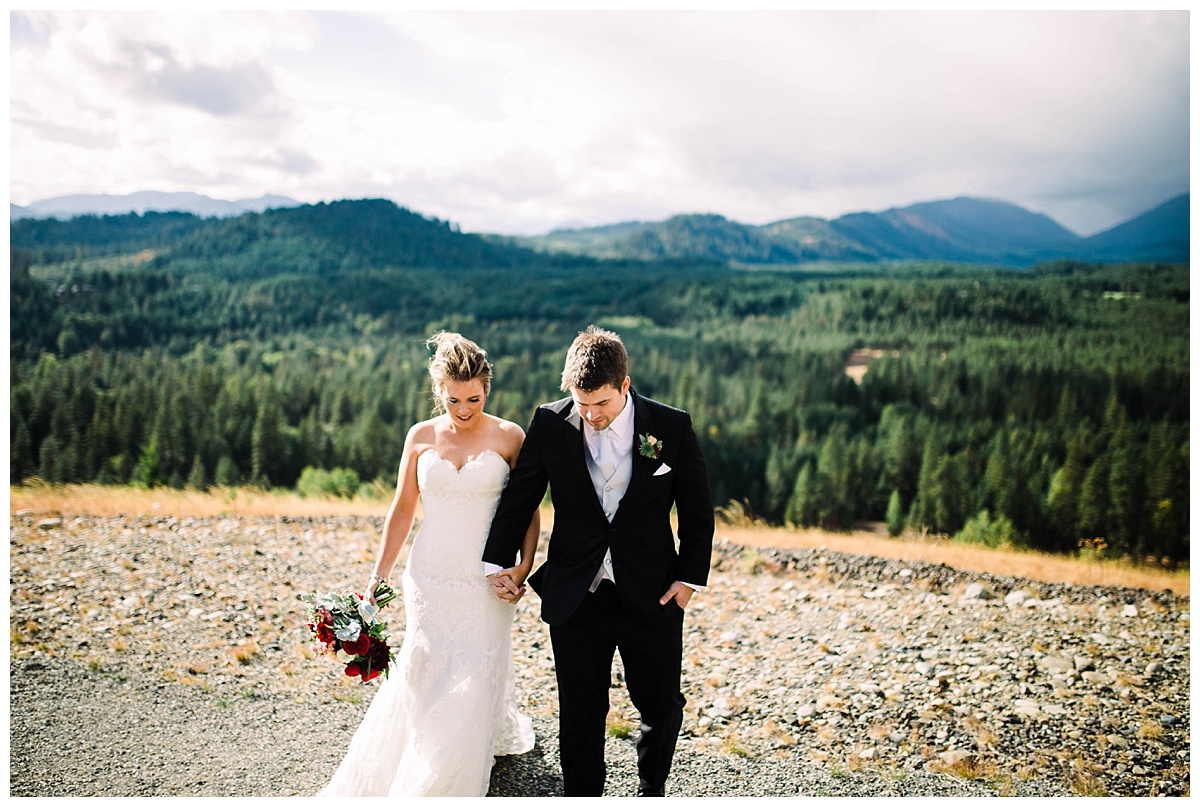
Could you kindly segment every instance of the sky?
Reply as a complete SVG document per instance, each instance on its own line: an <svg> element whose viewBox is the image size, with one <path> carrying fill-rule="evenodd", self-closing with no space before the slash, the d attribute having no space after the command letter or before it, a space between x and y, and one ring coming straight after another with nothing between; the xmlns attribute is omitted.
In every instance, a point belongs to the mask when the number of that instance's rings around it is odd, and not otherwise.
<svg viewBox="0 0 1200 807"><path fill-rule="evenodd" d="M229 201L277 193L305 203L378 196L473 232L526 234L691 213L716 213L749 225L801 216L826 218L960 196L998 198L1047 215L1078 234L1090 236L1189 190L1190 24L1189 12L775 11L438 12L398 11L184 12L10 11L10 201L20 205L69 194L190 191Z"/></svg>

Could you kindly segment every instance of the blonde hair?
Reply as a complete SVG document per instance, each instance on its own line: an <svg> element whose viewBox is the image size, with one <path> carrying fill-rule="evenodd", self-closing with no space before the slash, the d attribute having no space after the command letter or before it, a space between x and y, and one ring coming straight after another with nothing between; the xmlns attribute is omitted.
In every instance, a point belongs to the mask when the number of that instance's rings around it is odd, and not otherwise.
<svg viewBox="0 0 1200 807"><path fill-rule="evenodd" d="M442 409L441 392L446 381L466 382L478 378L482 383L485 396L489 394L492 375L492 366L487 360L487 353L474 342L457 333L440 331L427 339L427 345L434 348L434 355L430 362L429 371L436 410Z"/></svg>

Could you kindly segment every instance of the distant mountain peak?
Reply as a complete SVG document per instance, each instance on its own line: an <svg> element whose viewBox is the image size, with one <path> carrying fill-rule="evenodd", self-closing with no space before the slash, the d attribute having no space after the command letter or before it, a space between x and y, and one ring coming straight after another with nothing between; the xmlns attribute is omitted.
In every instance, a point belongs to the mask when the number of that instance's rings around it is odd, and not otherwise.
<svg viewBox="0 0 1200 807"><path fill-rule="evenodd" d="M122 215L130 213L143 214L147 212L187 212L204 218L237 216L247 212L260 212L273 208L298 207L301 203L284 196L266 195L253 199L226 201L191 192L140 191L128 194L82 194L61 196L39 201L23 207L10 205L10 221L25 218L70 218L83 215Z"/></svg>
<svg viewBox="0 0 1200 807"><path fill-rule="evenodd" d="M1189 240L1187 195L1182 196L1103 234L1086 240L1049 217L1003 200L965 195L947 199L922 202L877 212L856 212L828 220L810 216L786 219L759 226L745 225L713 213L677 214L663 221L557 232L519 241L541 250L558 250L604 258L687 258L750 264L795 264L816 261L935 260L1018 267L1065 258L1111 262L1130 260L1186 261Z"/></svg>

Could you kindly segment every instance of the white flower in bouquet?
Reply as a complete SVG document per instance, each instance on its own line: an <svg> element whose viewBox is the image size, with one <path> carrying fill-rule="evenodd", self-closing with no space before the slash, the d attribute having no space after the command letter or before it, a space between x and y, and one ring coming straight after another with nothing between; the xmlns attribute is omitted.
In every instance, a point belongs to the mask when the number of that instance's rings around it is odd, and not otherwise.
<svg viewBox="0 0 1200 807"><path fill-rule="evenodd" d="M357 640L362 630L362 624L355 620L348 620L345 624L338 626L335 630L335 636L342 642L353 642Z"/></svg>

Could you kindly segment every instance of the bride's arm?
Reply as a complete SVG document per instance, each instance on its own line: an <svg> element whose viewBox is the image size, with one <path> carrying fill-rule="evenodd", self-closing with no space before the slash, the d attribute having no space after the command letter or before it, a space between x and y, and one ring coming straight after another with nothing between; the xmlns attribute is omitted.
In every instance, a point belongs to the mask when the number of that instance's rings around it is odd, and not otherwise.
<svg viewBox="0 0 1200 807"><path fill-rule="evenodd" d="M406 437L399 467L396 493L386 518L372 575L367 587L367 596L373 602L374 591L379 581L389 578L414 522L419 493L416 474L416 460L419 453L415 448L417 441L415 436L420 423L410 429Z"/></svg>
<svg viewBox="0 0 1200 807"><path fill-rule="evenodd" d="M504 601L514 603L520 599L524 592L524 582L531 572L540 535L540 508L535 507L521 545L519 562L514 566L509 568L489 567L495 569L492 576L497 578L492 582L497 594ZM507 442L504 451L497 452L508 459L510 466L514 466L523 446L526 435L519 425L506 421L501 421L501 432ZM515 588L503 585L498 580L505 576L514 584Z"/></svg>
<svg viewBox="0 0 1200 807"><path fill-rule="evenodd" d="M540 534L540 508L535 510L521 548L520 561L513 571L511 576L518 586L522 585L531 571L538 545Z"/></svg>

